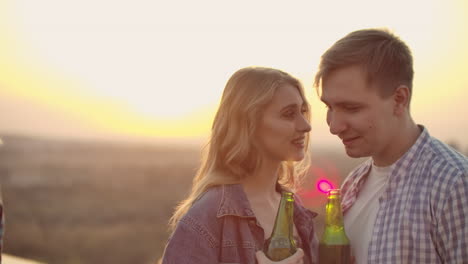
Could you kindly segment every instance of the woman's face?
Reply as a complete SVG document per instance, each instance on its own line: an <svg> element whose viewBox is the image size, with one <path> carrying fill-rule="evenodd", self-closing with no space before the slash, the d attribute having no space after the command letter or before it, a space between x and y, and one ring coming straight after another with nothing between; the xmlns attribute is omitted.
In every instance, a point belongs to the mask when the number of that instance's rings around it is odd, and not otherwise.
<svg viewBox="0 0 468 264"><path fill-rule="evenodd" d="M261 155L267 159L275 162L288 161L299 161L303 159L305 155L305 144L306 134L312 129L305 115L308 109L297 88L289 84L284 84L278 88L273 97L272 101L267 105L259 122L258 128L255 135Z"/></svg>

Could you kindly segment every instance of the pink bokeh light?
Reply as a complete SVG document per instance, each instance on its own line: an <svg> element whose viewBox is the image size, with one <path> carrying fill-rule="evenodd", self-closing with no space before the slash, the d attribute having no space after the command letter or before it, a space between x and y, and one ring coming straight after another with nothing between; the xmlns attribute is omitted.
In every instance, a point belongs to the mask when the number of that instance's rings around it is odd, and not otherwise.
<svg viewBox="0 0 468 264"><path fill-rule="evenodd" d="M317 188L320 192L325 193L329 193L327 192L331 189L334 189L333 185L330 181L325 179L322 179L317 182Z"/></svg>
<svg viewBox="0 0 468 264"><path fill-rule="evenodd" d="M319 211L323 209L327 201L327 196L328 190L336 188L342 180L340 172L336 166L333 162L325 158L316 157L314 160L314 164L312 164L309 170L308 177L304 182L302 189L298 190L298 194L300 198L304 205L309 209L313 211Z"/></svg>

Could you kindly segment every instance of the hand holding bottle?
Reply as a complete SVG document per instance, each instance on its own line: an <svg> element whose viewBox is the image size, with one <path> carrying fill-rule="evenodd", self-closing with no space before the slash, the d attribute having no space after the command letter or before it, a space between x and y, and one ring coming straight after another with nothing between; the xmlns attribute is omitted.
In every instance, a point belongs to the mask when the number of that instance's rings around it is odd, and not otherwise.
<svg viewBox="0 0 468 264"><path fill-rule="evenodd" d="M304 254L303 250L301 248L297 248L297 250L294 254L287 258L277 262L272 261L266 257L266 256L263 251L257 251L256 253L256 257L258 264L303 264L303 260Z"/></svg>

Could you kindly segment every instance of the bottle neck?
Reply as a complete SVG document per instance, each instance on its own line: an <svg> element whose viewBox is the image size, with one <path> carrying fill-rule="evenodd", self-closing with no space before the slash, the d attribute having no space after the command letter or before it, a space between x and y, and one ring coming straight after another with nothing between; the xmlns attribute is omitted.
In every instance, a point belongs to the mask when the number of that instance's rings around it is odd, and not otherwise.
<svg viewBox="0 0 468 264"><path fill-rule="evenodd" d="M280 203L272 233L271 237L277 236L288 237L292 237L293 229L293 221L294 199L291 192L283 192Z"/></svg>
<svg viewBox="0 0 468 264"><path fill-rule="evenodd" d="M325 223L327 227L344 227L343 218L341 204L341 196L338 194L329 194L328 199L326 207L326 212Z"/></svg>
<svg viewBox="0 0 468 264"><path fill-rule="evenodd" d="M347 236L345 231L342 211L341 204L341 199L340 190L330 190L326 207L325 226L324 232L321 239L320 243L327 245L349 245L349 240Z"/></svg>

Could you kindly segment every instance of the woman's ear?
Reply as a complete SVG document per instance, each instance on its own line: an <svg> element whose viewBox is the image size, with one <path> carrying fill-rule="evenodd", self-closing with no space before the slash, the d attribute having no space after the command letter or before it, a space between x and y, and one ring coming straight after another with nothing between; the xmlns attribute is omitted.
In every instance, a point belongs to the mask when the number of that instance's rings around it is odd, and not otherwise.
<svg viewBox="0 0 468 264"><path fill-rule="evenodd" d="M394 113L398 115L400 115L404 113L409 107L410 98L411 94L410 93L410 89L405 85L399 85L395 90L393 95L394 105Z"/></svg>

